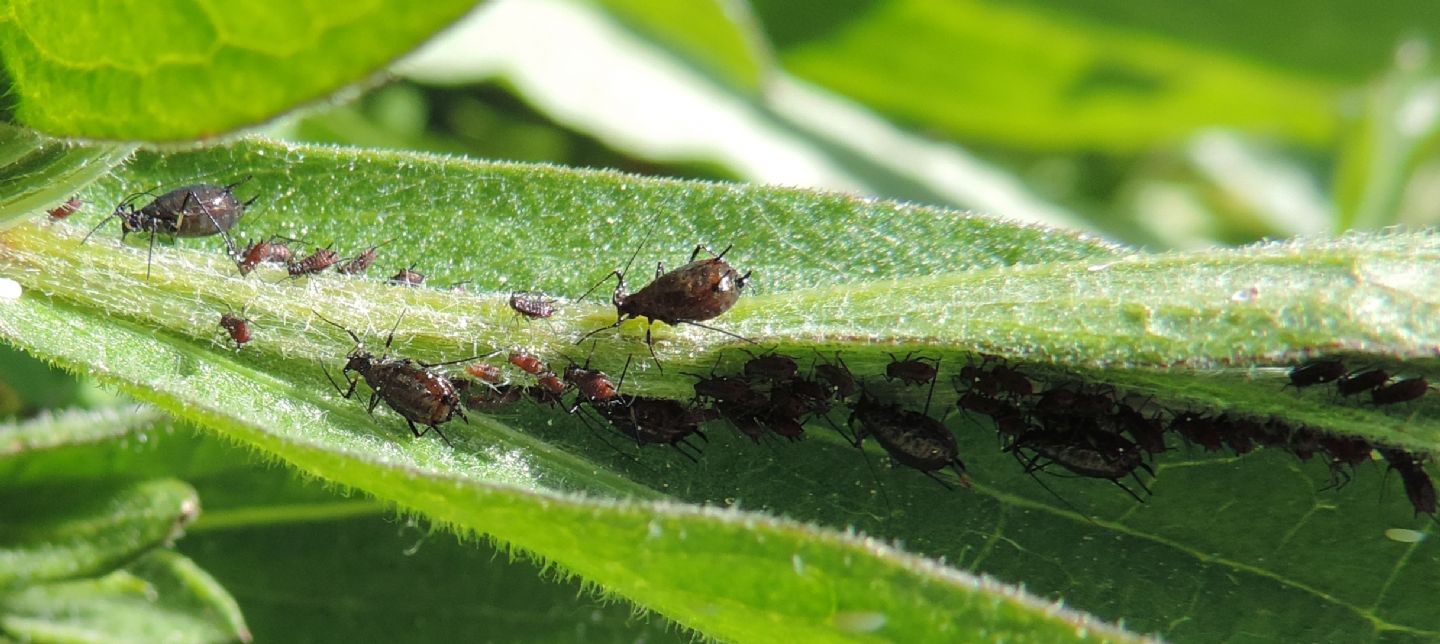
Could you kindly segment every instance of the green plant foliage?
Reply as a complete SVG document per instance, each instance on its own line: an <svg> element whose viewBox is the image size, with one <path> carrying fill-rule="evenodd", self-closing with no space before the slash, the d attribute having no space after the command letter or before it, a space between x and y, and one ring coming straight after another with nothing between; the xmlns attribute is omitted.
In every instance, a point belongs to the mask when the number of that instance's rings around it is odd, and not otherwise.
<svg viewBox="0 0 1440 644"><path fill-rule="evenodd" d="M181 481L158 479L115 488L109 485L74 485L6 488L0 506L6 507L6 521L0 532L0 586L14 587L52 580L84 577L106 572L156 547L172 541L200 509L193 489Z"/></svg>
<svg viewBox="0 0 1440 644"><path fill-rule="evenodd" d="M4 305L0 334L39 355L89 370L134 394L321 476L458 527L489 534L706 633L722 637L830 637L863 625L888 638L956 637L970 627L1055 634L1069 627L1026 610L1027 600L976 599L969 589L995 586L828 530L736 512L662 503L614 503L603 496L758 508L835 529L850 526L904 540L908 549L1001 577L1153 633L1218 639L1243 632L1435 633L1427 611L1402 599L1426 594L1440 562L1420 545L1388 541L1383 530L1413 524L1393 476L1387 501L1378 505L1383 467L1363 468L1341 492L1323 491L1325 467L1266 452L1238 459L1181 452L1158 458L1151 502L1140 506L1107 482L1044 478L1065 500L1050 495L994 446L993 430L965 419L956 426L975 489L952 493L904 468L867 471L860 454L822 426L792 448L750 446L717 426L699 466L657 449L629 458L568 416L528 407L444 427L455 446L410 438L402 422L382 406L374 420L330 389L316 363L336 366L352 343L314 312L354 328L374 346L403 313L394 351L423 359L451 359L524 343L548 356L574 355L573 338L614 319L605 306L570 304L549 324L521 325L503 305L504 295L390 287L380 280L331 276L292 280L269 268L241 280L210 239L183 241L211 252L157 249L153 281L146 282L144 241L123 249L110 236L78 246L78 226L25 226L0 239L0 266L21 277L28 294ZM573 297L636 250L680 256L696 241L737 244L729 259L755 271L756 291L716 323L792 352L842 349L853 370L874 382L892 352L920 348L952 365L979 349L1024 359L1041 379L1108 380L1165 402L1271 416L1410 445L1434 446L1433 401L1397 410L1336 403L1320 392L1279 394L1286 362L1309 351L1342 351L1428 373L1427 347L1434 347L1431 236L1399 234L1187 254L1145 255L1073 235L942 211L791 190L646 180L610 174L247 142L195 152L143 155L83 195L103 203L137 185L251 174L262 200L237 230L252 237L282 231L354 251L386 239L377 278L414 259L440 283L472 279L471 289L539 288ZM742 359L718 333L656 327L665 372L633 366L627 390L688 397L689 371L709 369L719 349L731 369ZM259 336L237 354L220 341L217 312L247 305ZM627 355L646 356L637 325L606 335L593 359L615 371ZM1236 620L1261 595L1273 611ZM931 410L954 405L943 385ZM1325 544L1356 543L1343 557ZM923 405L924 392L892 391Z"/></svg>
<svg viewBox="0 0 1440 644"><path fill-rule="evenodd" d="M766 1L754 3L762 23L768 27L781 65L796 75L856 99L899 120L935 128L962 139L1044 150L1079 148L1130 151L1180 138L1200 127L1225 125L1311 143L1327 142L1337 127L1329 104L1337 90L1332 80L1284 70L1241 56L1161 36L1149 25L1091 21L1071 15L1060 3L994 2L856 1L841 3ZM1131 14L1175 12L1171 7L1130 10ZM1214 21L1210 12L1188 23Z"/></svg>
<svg viewBox="0 0 1440 644"><path fill-rule="evenodd" d="M0 596L0 632L26 641L107 642L250 642L250 634L236 604L215 581L182 555L162 550L154 551L132 565L99 578L38 585Z"/></svg>
<svg viewBox="0 0 1440 644"><path fill-rule="evenodd" d="M79 12L71 4L24 0L10 0L0 5L0 57L9 73L17 120L53 135L107 139L167 141L211 136L271 119L301 103L321 100L351 83L374 73L468 11L474 0L447 0L420 4L375 0L339 4L277 1L234 3L187 0L168 0L135 4L100 4Z"/></svg>

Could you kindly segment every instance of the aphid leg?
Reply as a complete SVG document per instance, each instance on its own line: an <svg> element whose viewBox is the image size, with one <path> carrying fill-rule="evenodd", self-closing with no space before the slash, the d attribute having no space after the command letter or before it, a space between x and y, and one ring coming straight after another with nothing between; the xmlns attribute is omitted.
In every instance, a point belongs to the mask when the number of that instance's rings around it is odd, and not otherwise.
<svg viewBox="0 0 1440 644"><path fill-rule="evenodd" d="M346 378L349 383L348 389L342 390L322 363L321 367L323 372L332 386L343 398L350 399L353 395L359 380Z"/></svg>
<svg viewBox="0 0 1440 644"><path fill-rule="evenodd" d="M954 490L953 486L944 481L933 472L929 471L923 471L922 473L929 478L935 481L947 490L950 491Z"/></svg>
<svg viewBox="0 0 1440 644"><path fill-rule="evenodd" d="M679 323L687 324L723 334L733 338L759 346L758 342L740 335L712 326L692 321L682 321Z"/></svg>
<svg viewBox="0 0 1440 644"><path fill-rule="evenodd" d="M652 360L655 364L659 373L663 374L663 367L659 360L654 348L651 330L653 327L653 322L649 322L646 327L645 342L649 350Z"/></svg>
<svg viewBox="0 0 1440 644"><path fill-rule="evenodd" d="M153 260L153 249L155 244L156 232L152 229L150 232L150 238L147 253L147 262L146 281L149 282L151 275L151 267Z"/></svg>

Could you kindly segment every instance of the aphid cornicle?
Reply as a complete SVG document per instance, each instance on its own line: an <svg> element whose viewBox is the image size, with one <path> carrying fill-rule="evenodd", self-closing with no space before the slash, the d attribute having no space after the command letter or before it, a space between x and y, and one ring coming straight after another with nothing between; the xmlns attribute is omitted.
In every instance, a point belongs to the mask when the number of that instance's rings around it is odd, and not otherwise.
<svg viewBox="0 0 1440 644"><path fill-rule="evenodd" d="M150 248L147 254L147 279L156 236L181 237L204 237L219 234L224 238L228 252L233 256L237 251L227 232L242 218L246 209L255 202L258 196L242 202L232 191L251 178L246 178L228 185L196 184L175 189L161 195L148 204L138 209L134 206L135 200L150 193L144 192L130 195L116 206L110 217L121 220L122 240L132 232L150 233ZM85 241L109 219L108 217L89 232Z"/></svg>
<svg viewBox="0 0 1440 644"><path fill-rule="evenodd" d="M583 295L581 300L611 277L617 278L617 285L612 295L612 303L618 313L615 324L592 331L578 340L577 344L600 332L619 326L628 319L643 317L647 319L645 341L658 369L660 364L655 354L651 331L654 321L670 325L688 324L721 333L750 343L750 339L701 323L727 312L737 301L750 276L749 272L742 274L723 259L730 247L708 259L695 260L705 246L696 246L687 265L665 273L663 264L657 264L656 278L637 292L629 294L625 281L625 275L644 244L631 257L624 269L613 271Z"/></svg>
<svg viewBox="0 0 1440 644"><path fill-rule="evenodd" d="M451 379L432 369L436 367L472 361L477 357L431 364L404 358L391 358L389 352L400 318L385 340L385 353L378 357L366 350L362 341L354 332L316 313L322 320L345 331L355 343L342 370L342 378L348 381L348 388L342 389L322 366L327 379L342 396L348 399L353 397L359 380L363 379L373 391L366 410L372 415L376 406L382 401L406 421L414 436L420 437L433 429L448 445L449 440L438 427L458 415L468 423L460 393ZM417 428L417 423L428 427L422 431ZM352 372L358 374L358 378L351 376Z"/></svg>

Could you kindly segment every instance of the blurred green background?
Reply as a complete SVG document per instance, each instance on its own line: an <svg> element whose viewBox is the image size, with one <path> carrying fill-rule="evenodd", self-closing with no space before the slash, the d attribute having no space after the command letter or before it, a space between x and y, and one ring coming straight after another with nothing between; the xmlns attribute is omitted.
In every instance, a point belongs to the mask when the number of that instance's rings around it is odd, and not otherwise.
<svg viewBox="0 0 1440 644"><path fill-rule="evenodd" d="M382 81L342 102L316 107L264 127L266 134L297 141L429 151L482 158L617 169L651 175L806 186L945 206L1081 229L1157 251L1397 225L1428 226L1440 219L1440 71L1435 51L1440 4L1416 0L1367 5L1337 0L1141 4L1122 0L751 0L503 0L492 2L396 66ZM605 605L579 593L578 583L541 583L536 568L446 535L425 535L375 508L364 517L303 526L205 527L179 545L235 593L259 638L330 640L365 632L424 639L426 620L481 620L520 615L515 624L496 626L515 639L539 637L538 624L570 624L566 640L685 639L660 618L631 618L625 606ZM322 618L296 632L295 612L318 590L256 573L289 552L322 552L294 544L317 540L333 546L332 574L361 559L400 570L419 566L452 599L429 604L424 588L396 587L407 609L367 615L368 597L330 606L350 628L331 629ZM51 409L116 405L115 397L0 346L0 420L15 422ZM308 500L335 494L232 455L238 467ZM389 520L395 544L352 538ZM364 619L410 620L381 625Z"/></svg>

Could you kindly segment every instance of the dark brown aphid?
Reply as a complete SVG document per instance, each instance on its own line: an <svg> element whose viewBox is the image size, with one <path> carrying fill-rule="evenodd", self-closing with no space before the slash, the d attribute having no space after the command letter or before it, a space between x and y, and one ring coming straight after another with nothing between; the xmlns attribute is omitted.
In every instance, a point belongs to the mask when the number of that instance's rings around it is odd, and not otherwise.
<svg viewBox="0 0 1440 644"><path fill-rule="evenodd" d="M1373 405L1386 405L1407 402L1420 398L1428 391L1428 383L1424 377L1418 377L1396 381L1375 389L1371 393Z"/></svg>
<svg viewBox="0 0 1440 644"><path fill-rule="evenodd" d="M1257 437L1263 436L1265 431L1263 425L1255 420L1222 413L1214 422L1225 444L1238 455L1244 455L1254 450Z"/></svg>
<svg viewBox="0 0 1440 644"><path fill-rule="evenodd" d="M539 376L547 372L548 368L546 364L536 356L520 351L511 351L508 356L508 360L511 364L525 372L535 376Z"/></svg>
<svg viewBox="0 0 1440 644"><path fill-rule="evenodd" d="M1196 412L1185 411L1177 414L1170 426L1170 430L1179 434L1188 442L1201 445L1208 451L1219 451L1223 449L1225 441L1221 428L1216 419Z"/></svg>
<svg viewBox="0 0 1440 644"><path fill-rule="evenodd" d="M383 401L406 421L414 436L420 437L433 429L448 445L449 441L439 427L457 415L468 423L460 393L451 379L432 369L436 367L470 361L475 358L431 364L416 361L406 358L391 358L388 354L399 319L385 341L385 353L378 357L366 350L363 343L355 333L337 323L320 316L325 321L345 331L355 341L355 346L349 354L341 375L350 385L342 390L325 369L325 375L338 392L347 399L353 397L359 380L363 379L372 390L367 410L371 415L379 402ZM417 423L428 427L423 432L416 427Z"/></svg>
<svg viewBox="0 0 1440 644"><path fill-rule="evenodd" d="M625 282L625 274L642 248L643 243L622 270L613 271L583 295L581 299L613 276L618 282L611 299L617 313L617 321L612 325L587 333L576 344L602 331L619 326L628 319L642 317L647 319L645 340L657 367L662 369L654 351L651 330L654 322L662 322L668 325L688 324L715 331L748 342L747 338L701 323L725 313L734 305L750 276L749 272L742 274L722 259L731 247L709 259L695 260L705 246L696 246L687 265L665 273L663 264L658 264L655 278L636 293L629 294Z"/></svg>
<svg viewBox="0 0 1440 644"><path fill-rule="evenodd" d="M146 192L130 195L116 206L110 217L120 219L123 241L128 234L138 232L150 234L150 247L147 256L147 281L149 277L149 266L156 236L194 238L220 234L231 256L237 251L227 232L243 217L244 212L259 196L243 202L232 193L234 189L250 179L248 178L223 186L196 184L175 189L161 195L145 206L138 209L134 206L135 200L150 193ZM90 231L83 243L110 218L107 218Z"/></svg>
<svg viewBox="0 0 1440 644"><path fill-rule="evenodd" d="M1131 404L1122 401L1117 403L1116 409L1109 419L1110 423L1119 431L1127 434L1141 449L1152 455L1167 451L1168 447L1165 442L1165 428L1159 415L1148 416ZM1141 403L1141 408L1147 403Z"/></svg>
<svg viewBox="0 0 1440 644"><path fill-rule="evenodd" d="M996 381L1003 392L1015 398L1027 397L1034 394L1034 386L1031 380L1016 369L1007 365L1001 364L992 368L989 374L990 378Z"/></svg>
<svg viewBox="0 0 1440 644"><path fill-rule="evenodd" d="M224 328L234 342L237 352L245 344L251 341L252 337L250 326L250 321L232 312L227 312L220 315L219 326Z"/></svg>
<svg viewBox="0 0 1440 644"><path fill-rule="evenodd" d="M517 292L510 295L508 304L519 315L528 319L544 319L552 317L556 312L556 299L547 297L541 293L523 292Z"/></svg>
<svg viewBox="0 0 1440 644"><path fill-rule="evenodd" d="M706 436L699 430L702 424L715 418L715 413L700 408L690 407L671 399L624 395L616 398L605 404L595 405L594 409L622 434L636 441L636 445L655 444L669 445L694 463L698 460L699 450L686 439L693 434L704 440ZM692 450L695 454L688 453L685 448Z"/></svg>
<svg viewBox="0 0 1440 644"><path fill-rule="evenodd" d="M1368 441L1362 438L1331 435L1325 435L1320 438L1320 445L1329 457L1328 465L1330 470L1331 480L1327 488L1340 489L1351 481L1354 467L1369 461L1373 447Z"/></svg>
<svg viewBox="0 0 1440 644"><path fill-rule="evenodd" d="M1289 371L1290 386L1301 388L1335 381L1345 375L1346 371L1342 362L1337 359L1324 359L1308 362Z"/></svg>
<svg viewBox="0 0 1440 644"><path fill-rule="evenodd" d="M878 402L862 390L860 399L854 406L848 422L854 434L853 444L858 448L862 445L865 438L873 436L895 461L918 470L948 489L952 486L935 475L936 471L949 467L960 477L961 484L969 487L965 464L958 457L958 445L954 435L937 420L924 413L905 410L897 406Z"/></svg>
<svg viewBox="0 0 1440 644"><path fill-rule="evenodd" d="M1432 481L1424 469L1425 457L1397 448L1381 449L1389 464L1389 468L1397 471L1400 475L1407 495L1417 516L1423 513L1434 517L1437 510L1437 495Z"/></svg>
<svg viewBox="0 0 1440 644"><path fill-rule="evenodd" d="M752 357L743 366L743 374L752 381L782 382L794 378L798 372L798 365L791 357L773 353L757 356L746 352Z"/></svg>
<svg viewBox="0 0 1440 644"><path fill-rule="evenodd" d="M287 272L292 278L319 273L332 266L339 261L339 255L328 246L324 248L316 248L312 254L297 261L287 262Z"/></svg>
<svg viewBox="0 0 1440 644"><path fill-rule="evenodd" d="M974 391L969 391L960 396L957 403L962 411L975 413L989 417L994 421L1000 434L1006 436L1017 436L1025 432L1028 428L1023 410L1008 402L982 395Z"/></svg>
<svg viewBox="0 0 1440 644"><path fill-rule="evenodd" d="M77 197L72 197L60 205L48 211L48 216L53 220L62 220L79 211L85 203Z"/></svg>
<svg viewBox="0 0 1440 644"><path fill-rule="evenodd" d="M466 366L466 372L481 381L493 384L498 384L501 380L503 376L501 369L494 365L483 363L478 363Z"/></svg>
<svg viewBox="0 0 1440 644"><path fill-rule="evenodd" d="M928 383L933 383L938 372L938 359L925 357L913 358L914 352L910 352L902 359L888 353L893 361L886 366L886 380L898 380L909 385L922 385Z"/></svg>
<svg viewBox="0 0 1440 644"><path fill-rule="evenodd" d="M822 362L815 365L813 369L814 377L830 387L838 399L845 400L856 394L859 390L856 380L837 351L835 363Z"/></svg>
<svg viewBox="0 0 1440 644"><path fill-rule="evenodd" d="M854 446L860 449L866 436L873 436L895 461L918 470L945 487L951 487L935 475L936 471L948 467L956 473L963 487L971 487L965 464L958 456L958 444L953 434L938 420L928 415L928 410L934 394L935 377L930 378L931 385L923 412L917 412L878 402L862 390L860 399L854 406L848 422L854 434Z"/></svg>
<svg viewBox="0 0 1440 644"><path fill-rule="evenodd" d="M1148 496L1151 492L1137 474L1136 469L1143 469L1153 477L1155 473L1143 461L1141 450L1138 446L1117 434L1101 430L1068 433L1058 433L1046 431L1031 431L1016 439L1011 449L1022 462L1027 473L1032 474L1054 464L1081 476L1108 480L1127 492L1138 502L1145 502L1142 498L1119 480L1127 476L1131 476ZM1021 457L1020 450L1028 450L1033 453L1028 460Z"/></svg>
<svg viewBox="0 0 1440 644"><path fill-rule="evenodd" d="M294 259L294 253L288 244L276 237L271 237L270 239L257 241L250 244L235 258L239 272L243 276L254 270L259 264L264 263L290 264Z"/></svg>
<svg viewBox="0 0 1440 644"><path fill-rule="evenodd" d="M1339 395L1347 397L1373 390L1382 386L1389 381L1390 375L1385 370L1379 369L1370 370L1348 374L1336 381L1337 390Z"/></svg>
<svg viewBox="0 0 1440 644"><path fill-rule="evenodd" d="M425 280L425 275L414 270L414 264L409 267L401 270L393 276L389 278L388 282L396 285L417 287L424 284Z"/></svg>
<svg viewBox="0 0 1440 644"><path fill-rule="evenodd" d="M365 273L378 257L378 248L391 242L387 241L380 244L371 246L353 257L341 262L335 268L335 272L342 274L361 274Z"/></svg>

